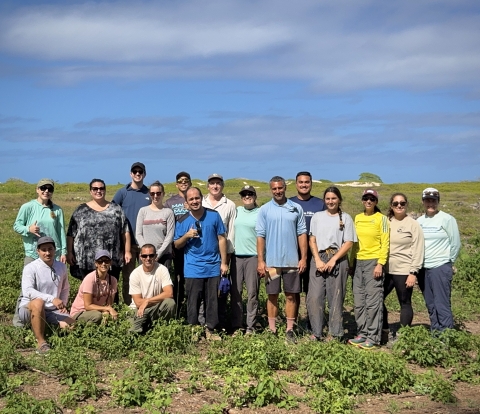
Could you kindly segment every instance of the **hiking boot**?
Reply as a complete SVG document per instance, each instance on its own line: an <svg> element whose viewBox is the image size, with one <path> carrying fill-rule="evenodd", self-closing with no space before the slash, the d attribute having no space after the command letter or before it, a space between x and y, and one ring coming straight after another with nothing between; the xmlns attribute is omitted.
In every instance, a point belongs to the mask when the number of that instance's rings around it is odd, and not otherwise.
<svg viewBox="0 0 480 414"><path fill-rule="evenodd" d="M286 331L286 342L289 343L296 344L297 342L296 336L295 335L293 331L294 330L290 330Z"/></svg>
<svg viewBox="0 0 480 414"><path fill-rule="evenodd" d="M44 342L36 349L36 353L39 355L44 355L48 354L48 353L51 349L48 343Z"/></svg>
<svg viewBox="0 0 480 414"><path fill-rule="evenodd" d="M255 334L255 329L251 328L247 328L245 334L246 335L251 335Z"/></svg>
<svg viewBox="0 0 480 414"><path fill-rule="evenodd" d="M207 341L220 341L223 339L218 334L211 330L207 329L205 333Z"/></svg>
<svg viewBox="0 0 480 414"><path fill-rule="evenodd" d="M347 340L349 341L347 342L351 345L355 346L359 346L365 342L366 340L367 339L361 336L356 336L355 338Z"/></svg>

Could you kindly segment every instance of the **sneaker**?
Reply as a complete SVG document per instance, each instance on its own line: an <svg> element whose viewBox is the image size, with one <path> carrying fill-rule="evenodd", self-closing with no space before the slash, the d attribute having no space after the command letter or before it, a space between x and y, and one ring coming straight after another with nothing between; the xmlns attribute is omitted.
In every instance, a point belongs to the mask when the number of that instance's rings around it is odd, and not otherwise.
<svg viewBox="0 0 480 414"><path fill-rule="evenodd" d="M218 334L211 330L207 329L205 333L206 337L207 340L212 341L220 341L223 339Z"/></svg>
<svg viewBox="0 0 480 414"><path fill-rule="evenodd" d="M312 333L309 337L308 335L308 339L311 341L321 341L321 339L313 334Z"/></svg>
<svg viewBox="0 0 480 414"><path fill-rule="evenodd" d="M44 355L48 354L48 353L51 349L48 343L44 342L36 349L36 353L39 355Z"/></svg>
<svg viewBox="0 0 480 414"><path fill-rule="evenodd" d="M247 328L245 334L246 335L253 335L255 333L255 329L251 328Z"/></svg>
<svg viewBox="0 0 480 414"><path fill-rule="evenodd" d="M348 343L355 346L359 346L365 342L366 342L366 338L365 338L361 336L356 336L355 338L351 339L348 340Z"/></svg>
<svg viewBox="0 0 480 414"><path fill-rule="evenodd" d="M362 349L368 349L366 350L375 349L376 347L376 345L372 342L368 340L367 340L362 343L361 343L357 346Z"/></svg>
<svg viewBox="0 0 480 414"><path fill-rule="evenodd" d="M295 335L293 331L294 330L289 330L287 331L286 332L286 341L287 343L291 343L296 344L297 342L296 336Z"/></svg>

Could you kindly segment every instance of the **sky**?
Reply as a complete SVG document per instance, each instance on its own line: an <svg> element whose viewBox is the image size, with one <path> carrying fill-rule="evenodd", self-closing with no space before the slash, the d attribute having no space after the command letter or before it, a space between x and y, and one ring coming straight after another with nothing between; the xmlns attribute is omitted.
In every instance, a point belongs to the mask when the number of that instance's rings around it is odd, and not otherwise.
<svg viewBox="0 0 480 414"><path fill-rule="evenodd" d="M315 179L337 181L356 180L363 171L376 174L386 183L413 182L433 183L480 179L480 2L474 1L295 0L111 1L4 0L0 1L0 182L14 177L32 183L46 176L60 182L89 182L94 176L112 184L129 182L130 165L138 160L146 164L147 181L173 182L178 171L188 171L194 178L205 179L213 172L226 177L268 181L274 174L293 179L298 171L309 170Z"/></svg>

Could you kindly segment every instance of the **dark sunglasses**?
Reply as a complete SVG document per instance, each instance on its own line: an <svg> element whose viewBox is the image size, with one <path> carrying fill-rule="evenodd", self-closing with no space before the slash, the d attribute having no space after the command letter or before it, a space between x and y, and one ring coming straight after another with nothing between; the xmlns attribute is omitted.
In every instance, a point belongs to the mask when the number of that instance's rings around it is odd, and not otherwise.
<svg viewBox="0 0 480 414"><path fill-rule="evenodd" d="M51 193L55 192L54 191L54 188L50 185L43 185L39 187L38 187L42 192L49 191Z"/></svg>
<svg viewBox="0 0 480 414"><path fill-rule="evenodd" d="M144 173L144 171L140 169L135 169L131 171L134 175L137 174L143 175Z"/></svg>
<svg viewBox="0 0 480 414"><path fill-rule="evenodd" d="M439 192L435 192L429 191L431 192L425 192L423 195L423 199L428 198L439 198Z"/></svg>
<svg viewBox="0 0 480 414"><path fill-rule="evenodd" d="M177 183L181 184L185 184L190 183L190 180L186 179L181 179L177 180Z"/></svg>
<svg viewBox="0 0 480 414"><path fill-rule="evenodd" d="M109 264L111 263L111 259L105 258L101 258L96 261L99 264Z"/></svg>
<svg viewBox="0 0 480 414"><path fill-rule="evenodd" d="M160 192L151 192L149 193L151 197L157 196L158 197L159 197L164 193Z"/></svg>
<svg viewBox="0 0 480 414"><path fill-rule="evenodd" d="M366 201L375 202L378 200L374 197L370 196L365 196L367 197L362 197L362 201Z"/></svg>
<svg viewBox="0 0 480 414"><path fill-rule="evenodd" d="M407 203L406 201L400 201L402 202L394 201L396 202L392 202L392 206L395 207L399 206L399 205L403 207L404 207L408 204Z"/></svg>
<svg viewBox="0 0 480 414"><path fill-rule="evenodd" d="M196 229L199 237L203 236L202 235L202 232L201 223L198 221L196 221L195 224Z"/></svg>
<svg viewBox="0 0 480 414"><path fill-rule="evenodd" d="M242 193L242 195L240 196L245 197L253 197L256 195L253 193L250 192L246 193Z"/></svg>
<svg viewBox="0 0 480 414"><path fill-rule="evenodd" d="M157 255L155 254L141 254L140 256L145 259L148 258L153 258Z"/></svg>
<svg viewBox="0 0 480 414"><path fill-rule="evenodd" d="M91 191L96 192L101 192L105 191L105 187L91 187Z"/></svg>

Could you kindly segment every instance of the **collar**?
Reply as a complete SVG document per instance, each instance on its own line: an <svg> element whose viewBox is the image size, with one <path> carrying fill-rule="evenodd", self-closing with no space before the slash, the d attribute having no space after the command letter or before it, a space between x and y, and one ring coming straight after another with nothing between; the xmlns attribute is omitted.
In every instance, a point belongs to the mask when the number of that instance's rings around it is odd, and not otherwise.
<svg viewBox="0 0 480 414"><path fill-rule="evenodd" d="M298 205L289 199L287 197L287 199L285 203L281 205L279 204L272 198L272 200L271 200L274 205L278 207L287 209L290 212L299 212L298 207Z"/></svg>
<svg viewBox="0 0 480 414"><path fill-rule="evenodd" d="M132 188L131 183L130 183L126 185L126 191L133 191L145 193L146 192L144 191L149 189L143 184L141 188L137 190L137 189Z"/></svg>

